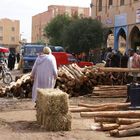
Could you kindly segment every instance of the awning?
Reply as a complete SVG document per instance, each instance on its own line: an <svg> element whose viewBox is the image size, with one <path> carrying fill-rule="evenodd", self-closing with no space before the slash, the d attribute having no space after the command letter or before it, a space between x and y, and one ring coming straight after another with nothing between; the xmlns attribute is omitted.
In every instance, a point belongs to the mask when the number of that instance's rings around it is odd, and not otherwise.
<svg viewBox="0 0 140 140"><path fill-rule="evenodd" d="M9 52L9 49L4 47L0 47L0 52Z"/></svg>

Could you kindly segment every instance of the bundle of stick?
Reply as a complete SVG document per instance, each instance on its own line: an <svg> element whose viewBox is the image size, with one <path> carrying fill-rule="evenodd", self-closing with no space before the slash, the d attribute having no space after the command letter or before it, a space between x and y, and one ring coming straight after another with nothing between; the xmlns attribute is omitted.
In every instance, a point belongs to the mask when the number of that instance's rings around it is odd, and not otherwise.
<svg viewBox="0 0 140 140"><path fill-rule="evenodd" d="M81 117L85 118L89 118L94 119L94 120L95 126L92 128L95 128L95 130L102 131L108 131L110 135L111 136L118 137L122 137L135 136L140 135L140 111L138 110L129 110L130 103L109 103L97 105L88 104L80 103L79 106L80 107L70 108L70 110L73 114L74 113L80 112ZM98 122L98 126L97 124Z"/></svg>

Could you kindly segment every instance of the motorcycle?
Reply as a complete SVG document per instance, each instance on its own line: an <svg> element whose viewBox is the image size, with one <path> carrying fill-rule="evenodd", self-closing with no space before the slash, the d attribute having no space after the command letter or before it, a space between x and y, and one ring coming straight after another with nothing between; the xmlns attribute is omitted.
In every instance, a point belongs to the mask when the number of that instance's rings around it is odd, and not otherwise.
<svg viewBox="0 0 140 140"><path fill-rule="evenodd" d="M0 79L2 79L4 84L9 84L13 81L11 73L9 72L6 64L4 61L1 61L0 66Z"/></svg>

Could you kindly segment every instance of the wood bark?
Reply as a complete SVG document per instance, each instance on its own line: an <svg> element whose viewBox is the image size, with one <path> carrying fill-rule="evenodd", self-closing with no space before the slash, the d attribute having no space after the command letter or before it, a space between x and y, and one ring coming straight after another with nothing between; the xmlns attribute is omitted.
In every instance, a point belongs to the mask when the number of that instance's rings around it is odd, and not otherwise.
<svg viewBox="0 0 140 140"><path fill-rule="evenodd" d="M127 116L129 118L139 118L140 116L140 111L101 111L99 112L82 112L80 113L81 117L119 117L123 118Z"/></svg>
<svg viewBox="0 0 140 140"><path fill-rule="evenodd" d="M74 108L69 111L73 112L91 112L104 111L116 111L122 109L127 109L128 106L118 106L114 105L110 106L106 105L107 106L103 106L94 108L91 108L87 107L89 108L85 107L80 107Z"/></svg>
<svg viewBox="0 0 140 140"><path fill-rule="evenodd" d="M79 103L78 106L88 107L91 108L95 108L104 107L111 106L116 107L114 106L119 107L126 107L130 106L130 103L107 103L96 105L91 104Z"/></svg>
<svg viewBox="0 0 140 140"><path fill-rule="evenodd" d="M75 107L77 108L72 108L68 109L71 110L69 111L73 113L84 112L88 112L92 110L91 108L81 107Z"/></svg>
<svg viewBox="0 0 140 140"><path fill-rule="evenodd" d="M140 122L136 122L136 123L131 124L123 126L123 125L118 128L118 130L126 130L140 127Z"/></svg>
<svg viewBox="0 0 140 140"><path fill-rule="evenodd" d="M101 130L106 131L108 131L116 129L119 127L119 124L115 123L101 123Z"/></svg>
<svg viewBox="0 0 140 140"><path fill-rule="evenodd" d="M134 72L139 73L140 72L140 68L122 68L114 67L116 68L112 67L103 67L99 69L104 72Z"/></svg>
<svg viewBox="0 0 140 140"><path fill-rule="evenodd" d="M136 119L132 118L117 118L116 121L118 124L123 125L134 124L132 123L140 122L140 118L134 118Z"/></svg>
<svg viewBox="0 0 140 140"><path fill-rule="evenodd" d="M123 137L136 136L140 136L140 128L133 128L135 129L124 130L120 130L122 131L116 130L110 131L110 135L112 136L119 137Z"/></svg>
<svg viewBox="0 0 140 140"><path fill-rule="evenodd" d="M94 117L94 121L97 122L102 122L100 123L105 122L112 123L116 123L116 118L103 117Z"/></svg>
<svg viewBox="0 0 140 140"><path fill-rule="evenodd" d="M94 91L98 90L96 91L102 91L115 90L127 90L127 86L125 85L115 85L111 86L107 85L102 85L94 87Z"/></svg>
<svg viewBox="0 0 140 140"><path fill-rule="evenodd" d="M96 95L91 95L92 98L126 98L126 95L99 95L101 96L98 95L94 96Z"/></svg>

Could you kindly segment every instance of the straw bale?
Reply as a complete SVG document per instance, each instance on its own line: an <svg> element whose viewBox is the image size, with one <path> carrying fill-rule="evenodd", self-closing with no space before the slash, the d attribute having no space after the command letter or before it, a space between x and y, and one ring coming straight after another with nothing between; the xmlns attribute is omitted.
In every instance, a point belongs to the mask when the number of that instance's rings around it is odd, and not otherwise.
<svg viewBox="0 0 140 140"><path fill-rule="evenodd" d="M72 119L71 114L67 113L69 114L64 115L60 114L54 115L45 115L42 113L40 113L40 116L37 116L37 122L41 125L42 125L43 128L48 131L70 131L71 129L71 121Z"/></svg>
<svg viewBox="0 0 140 140"><path fill-rule="evenodd" d="M42 111L45 115L50 115L55 114L53 115L60 114L67 114L68 112L69 107L68 98L68 94L64 92L59 89L38 89L37 92L38 90L37 99L37 108Z"/></svg>
<svg viewBox="0 0 140 140"><path fill-rule="evenodd" d="M36 115L37 120L38 124L42 125L43 119L43 114L38 108Z"/></svg>

